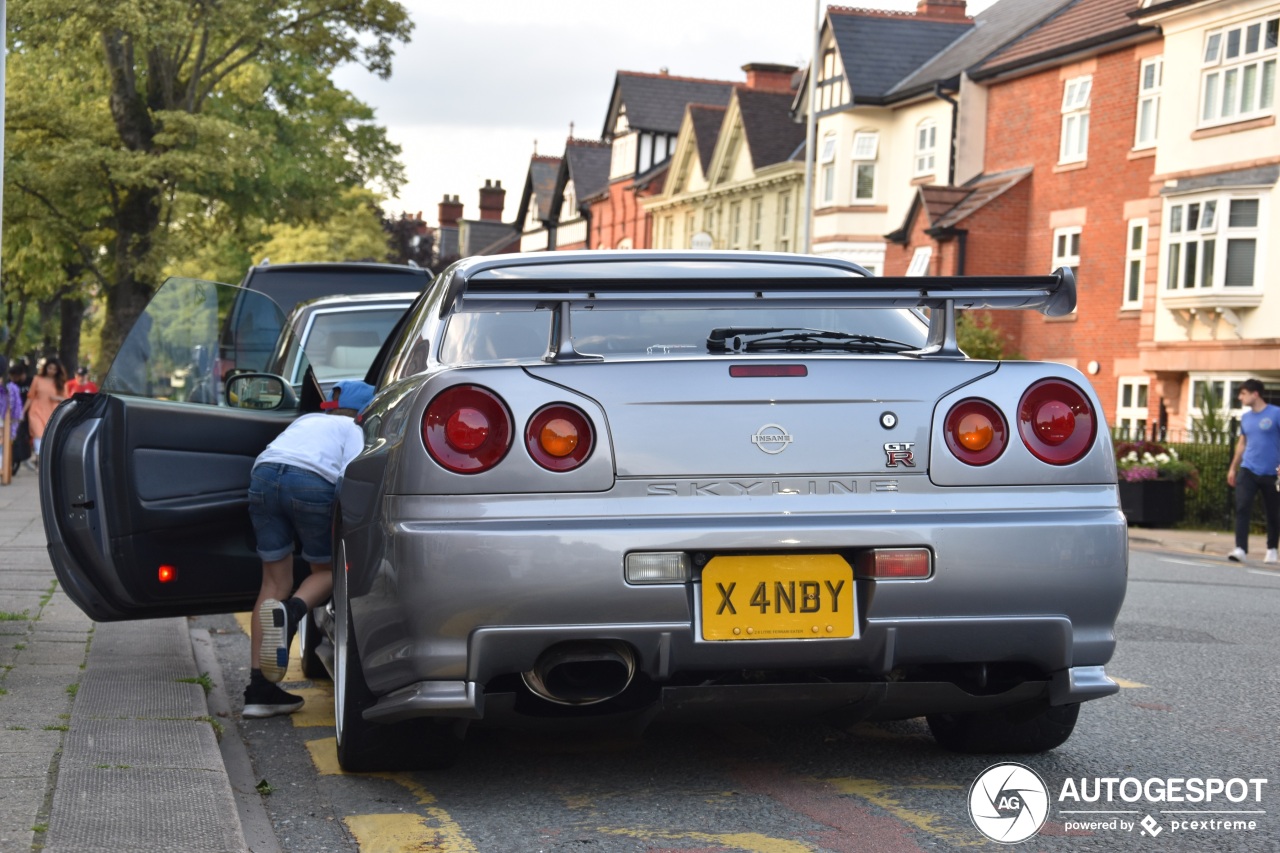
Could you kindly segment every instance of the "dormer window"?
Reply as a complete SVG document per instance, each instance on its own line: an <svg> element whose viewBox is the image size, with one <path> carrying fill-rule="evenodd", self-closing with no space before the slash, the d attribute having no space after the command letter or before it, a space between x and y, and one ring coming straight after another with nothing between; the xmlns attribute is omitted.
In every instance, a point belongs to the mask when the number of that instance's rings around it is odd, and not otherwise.
<svg viewBox="0 0 1280 853"><path fill-rule="evenodd" d="M917 126L915 137L914 176L920 177L934 174L936 169L937 123L932 119L926 119Z"/></svg>

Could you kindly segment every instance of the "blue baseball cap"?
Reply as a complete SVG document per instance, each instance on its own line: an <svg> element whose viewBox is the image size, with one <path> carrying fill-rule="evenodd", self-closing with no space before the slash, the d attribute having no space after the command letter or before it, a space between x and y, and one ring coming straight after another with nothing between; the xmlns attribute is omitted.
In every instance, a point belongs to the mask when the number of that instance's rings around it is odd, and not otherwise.
<svg viewBox="0 0 1280 853"><path fill-rule="evenodd" d="M338 403L338 407L353 409L360 413L371 402L374 392L374 386L359 380L344 380L334 384L331 394L331 399Z"/></svg>

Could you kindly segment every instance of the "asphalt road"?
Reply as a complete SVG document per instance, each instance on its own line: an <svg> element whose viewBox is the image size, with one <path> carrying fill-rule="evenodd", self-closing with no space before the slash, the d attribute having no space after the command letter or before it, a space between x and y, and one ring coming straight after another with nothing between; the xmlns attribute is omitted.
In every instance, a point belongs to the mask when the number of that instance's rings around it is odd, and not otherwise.
<svg viewBox="0 0 1280 853"><path fill-rule="evenodd" d="M1040 756L956 756L937 749L922 720L837 727L790 723L651 728L642 738L471 731L461 764L446 772L348 775L338 771L333 751L329 684L304 685L309 706L293 718L239 721L227 733L245 739L257 775L272 789L264 799L282 849L299 853L429 851L750 851L754 853L949 850L999 846L979 833L969 816L968 797L975 780L989 765L1018 760L1039 774L1048 789L1048 817L1040 833L1018 847L1027 850L1280 850L1280 573L1193 556L1133 551L1128 597L1118 625L1118 651L1107 671L1124 685L1119 695L1085 705L1074 736L1060 749ZM234 708L247 673L248 640L232 617L202 617L192 624L212 633ZM1155 795L1169 779L1223 780L1225 790L1207 803L1123 799L1141 784ZM1062 798L1069 782L1086 794L1106 778L1117 779L1111 803ZM1255 829L1224 829L1221 821L1254 823ZM1248 796L1235 803L1226 795L1248 789ZM1073 822L1104 823L1082 831ZM1261 785L1228 780L1269 779ZM1147 835L1139 821L1152 819Z"/></svg>

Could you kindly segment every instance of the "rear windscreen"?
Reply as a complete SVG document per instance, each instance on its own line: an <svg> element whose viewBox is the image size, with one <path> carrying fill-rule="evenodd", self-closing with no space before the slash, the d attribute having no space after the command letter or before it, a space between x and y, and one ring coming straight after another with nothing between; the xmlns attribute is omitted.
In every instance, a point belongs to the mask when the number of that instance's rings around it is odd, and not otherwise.
<svg viewBox="0 0 1280 853"><path fill-rule="evenodd" d="M428 275L407 270L346 269L341 271L297 270L264 272L259 270L250 280L250 288L270 297L288 313L299 303L324 296L341 295L356 295L397 292L420 292L429 282Z"/></svg>

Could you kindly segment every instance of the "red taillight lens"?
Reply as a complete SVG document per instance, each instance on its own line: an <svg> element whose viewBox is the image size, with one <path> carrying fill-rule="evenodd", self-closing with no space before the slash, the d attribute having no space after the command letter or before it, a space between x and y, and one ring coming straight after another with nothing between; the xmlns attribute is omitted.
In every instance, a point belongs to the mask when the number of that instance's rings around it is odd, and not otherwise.
<svg viewBox="0 0 1280 853"><path fill-rule="evenodd" d="M859 575L875 579L889 580L896 579L925 579L931 575L931 563L930 552L923 548L908 548L906 549L879 549L863 555L860 561Z"/></svg>
<svg viewBox="0 0 1280 853"><path fill-rule="evenodd" d="M998 409L988 401L977 399L967 399L957 404L949 411L944 424L944 436L949 449L961 461L971 465L979 466L988 464L999 457L1007 444L1008 434L1007 424Z"/></svg>
<svg viewBox="0 0 1280 853"><path fill-rule="evenodd" d="M175 567L171 565L162 565L158 567L157 578L160 583L168 583L177 579L177 571Z"/></svg>
<svg viewBox="0 0 1280 853"><path fill-rule="evenodd" d="M590 456L594 443L593 433L589 419L577 408L563 404L553 404L537 411L529 421L525 431L526 445L532 458L541 466L553 471L568 471L580 466Z"/></svg>
<svg viewBox="0 0 1280 853"><path fill-rule="evenodd" d="M436 396L427 406L422 423L424 445L432 459L448 470L458 473L479 473L490 469L503 459L511 446L513 427L512 419L504 403L492 392L479 386L461 385L447 389Z"/></svg>
<svg viewBox="0 0 1280 853"><path fill-rule="evenodd" d="M1039 459L1050 464L1063 465L1074 463L1084 456L1094 444L1097 428L1097 419L1086 395L1076 386L1063 380L1050 379L1037 382L1024 393L1018 409L1018 427L1021 438L1029 451Z"/></svg>

